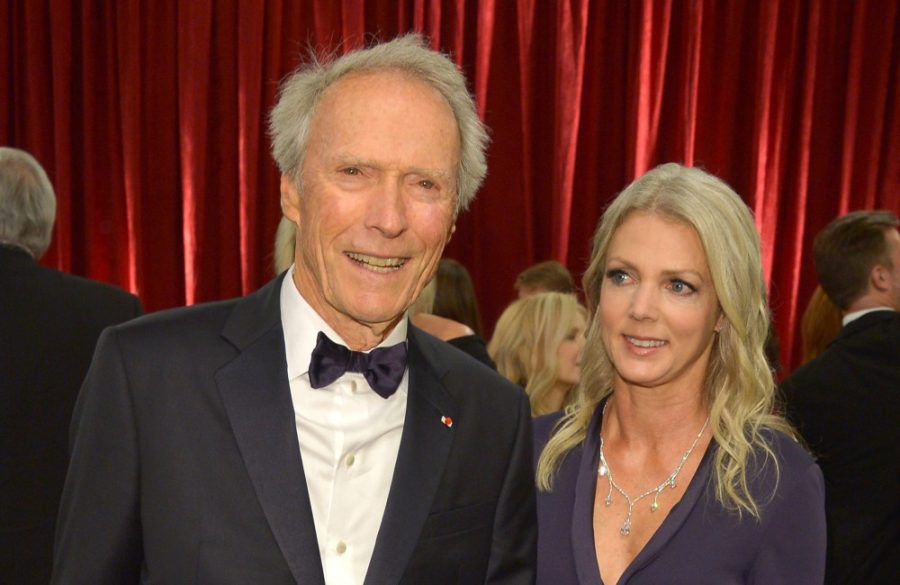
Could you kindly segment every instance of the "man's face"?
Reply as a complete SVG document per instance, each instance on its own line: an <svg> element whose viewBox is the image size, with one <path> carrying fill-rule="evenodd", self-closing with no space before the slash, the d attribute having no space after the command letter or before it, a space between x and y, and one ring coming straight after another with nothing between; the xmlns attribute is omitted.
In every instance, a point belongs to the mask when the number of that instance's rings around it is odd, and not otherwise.
<svg viewBox="0 0 900 585"><path fill-rule="evenodd" d="M301 170L302 193L288 176L282 176L282 205L285 215L298 226L294 280L302 296L346 341L358 349L373 345L394 325L430 279L453 230L459 148L458 128L450 107L439 93L428 85L399 71L353 73L333 84L322 97L312 123L306 155Z"/></svg>
<svg viewBox="0 0 900 585"><path fill-rule="evenodd" d="M891 280L891 294L892 306L895 310L900 311L900 232L895 228L887 230L885 235L888 249L888 253L892 263L892 268L890 272Z"/></svg>

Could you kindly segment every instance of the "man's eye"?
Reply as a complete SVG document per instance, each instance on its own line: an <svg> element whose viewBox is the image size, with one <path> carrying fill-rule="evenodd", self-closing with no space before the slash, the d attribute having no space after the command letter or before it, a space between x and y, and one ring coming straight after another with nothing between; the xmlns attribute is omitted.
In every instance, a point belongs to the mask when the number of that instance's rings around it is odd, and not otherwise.
<svg viewBox="0 0 900 585"><path fill-rule="evenodd" d="M418 186L425 189L432 189L435 187L435 183L433 181L427 180L421 180L419 181L418 182Z"/></svg>
<svg viewBox="0 0 900 585"><path fill-rule="evenodd" d="M356 167L347 167L347 168L340 169L342 173L347 175L354 176L360 175L361 173L360 169Z"/></svg>

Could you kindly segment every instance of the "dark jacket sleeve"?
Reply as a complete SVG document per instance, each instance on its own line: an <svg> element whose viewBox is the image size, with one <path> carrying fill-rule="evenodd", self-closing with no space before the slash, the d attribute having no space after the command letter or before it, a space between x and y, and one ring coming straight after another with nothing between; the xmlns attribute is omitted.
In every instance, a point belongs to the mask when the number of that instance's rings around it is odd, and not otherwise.
<svg viewBox="0 0 900 585"><path fill-rule="evenodd" d="M138 507L139 473L137 434L131 392L114 328L105 331L101 337L91 366L76 405L70 430L71 460L63 492L57 526L52 584L125 584L138 582L142 560L141 532Z"/></svg>
<svg viewBox="0 0 900 585"><path fill-rule="evenodd" d="M492 548L485 584L532 585L535 579L537 530L536 526L535 493L532 460L532 432L530 406L525 393L520 393L518 423L516 437L494 519Z"/></svg>
<svg viewBox="0 0 900 585"><path fill-rule="evenodd" d="M802 475L790 486L785 486L784 495L766 518L765 534L753 564L748 582L759 585L781 583L796 585L821 585L824 581L826 541L826 528L824 506L824 481L819 467L812 462Z"/></svg>

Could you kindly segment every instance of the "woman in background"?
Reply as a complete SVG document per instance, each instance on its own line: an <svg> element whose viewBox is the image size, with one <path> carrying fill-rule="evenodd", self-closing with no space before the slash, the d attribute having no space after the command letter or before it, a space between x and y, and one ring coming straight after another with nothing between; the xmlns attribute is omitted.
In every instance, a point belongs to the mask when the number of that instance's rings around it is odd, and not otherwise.
<svg viewBox="0 0 900 585"><path fill-rule="evenodd" d="M447 318L464 324L470 327L475 335L483 336L483 332L474 285L470 275L464 265L454 259L444 258L440 260L435 276L436 289L431 313L437 316Z"/></svg>
<svg viewBox="0 0 900 585"><path fill-rule="evenodd" d="M437 316L432 313L437 287L437 277L433 279L425 286L417 299L409 309L410 320L413 325L442 340L456 347L494 370L496 366L488 354L484 340L473 331L471 327L460 322L444 317Z"/></svg>
<svg viewBox="0 0 900 585"><path fill-rule="evenodd" d="M790 424L772 412L776 386L762 349L770 325L757 234L749 209L724 182L700 170L667 163L637 179L609 205L597 230L584 287L592 317L575 404L562 413L535 420L539 528L538 585L601 584L821 584L824 574L825 546L824 487L820 469L795 440Z"/></svg>
<svg viewBox="0 0 900 585"><path fill-rule="evenodd" d="M801 336L803 348L803 365L820 355L837 336L842 327L842 312L831 300L820 286L817 286L803 314L801 321Z"/></svg>
<svg viewBox="0 0 900 585"><path fill-rule="evenodd" d="M569 401L570 391L581 377L581 354L584 348L584 339L586 312L574 295L561 293L540 293L513 302L503 313L497 323L488 350L501 374L524 388L529 396L533 417L560 410Z"/></svg>

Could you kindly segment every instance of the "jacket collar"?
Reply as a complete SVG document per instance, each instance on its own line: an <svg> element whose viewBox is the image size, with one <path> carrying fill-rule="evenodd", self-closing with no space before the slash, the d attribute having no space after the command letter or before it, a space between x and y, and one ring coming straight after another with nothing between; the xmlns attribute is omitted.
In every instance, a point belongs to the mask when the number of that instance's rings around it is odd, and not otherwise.
<svg viewBox="0 0 900 585"><path fill-rule="evenodd" d="M887 308L887 309L871 311L855 319L843 326L838 335L837 339L845 339L855 335L867 329L876 324L895 318L898 312Z"/></svg>

